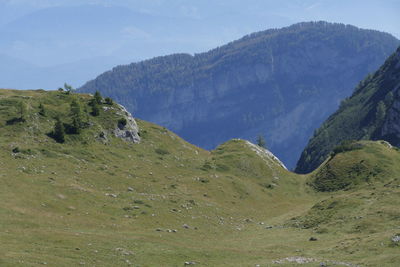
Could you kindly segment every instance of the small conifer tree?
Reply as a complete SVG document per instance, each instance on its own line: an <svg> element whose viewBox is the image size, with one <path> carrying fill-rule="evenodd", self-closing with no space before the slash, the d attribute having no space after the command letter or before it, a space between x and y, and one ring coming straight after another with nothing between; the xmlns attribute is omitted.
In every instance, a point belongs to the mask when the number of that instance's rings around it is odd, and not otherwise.
<svg viewBox="0 0 400 267"><path fill-rule="evenodd" d="M108 97L105 98L105 103L108 105L113 105L113 101L112 98Z"/></svg>
<svg viewBox="0 0 400 267"><path fill-rule="evenodd" d="M92 113L90 113L94 116L99 116L100 114L100 106L95 100L92 105Z"/></svg>
<svg viewBox="0 0 400 267"><path fill-rule="evenodd" d="M65 90L67 94L69 94L75 91L75 89L70 85L66 83L64 83L64 90Z"/></svg>
<svg viewBox="0 0 400 267"><path fill-rule="evenodd" d="M63 124L60 118L58 116L56 119L55 127L54 125L53 138L59 143L64 143L65 141L65 129Z"/></svg>
<svg viewBox="0 0 400 267"><path fill-rule="evenodd" d="M40 103L39 108L39 115L44 116L46 116L46 111L42 103Z"/></svg>
<svg viewBox="0 0 400 267"><path fill-rule="evenodd" d="M82 115L81 106L77 99L73 99L73 100L70 106L71 112L72 122L71 129L72 133L79 134L81 130L83 124L82 120Z"/></svg>
<svg viewBox="0 0 400 267"><path fill-rule="evenodd" d="M94 99L97 104L100 105L102 104L102 101L103 99L99 91L96 91L94 95Z"/></svg>
<svg viewBox="0 0 400 267"><path fill-rule="evenodd" d="M258 146L264 148L266 148L266 143L265 139L263 135L259 134L257 137L257 141L256 141Z"/></svg>
<svg viewBox="0 0 400 267"><path fill-rule="evenodd" d="M18 104L18 110L19 116L19 120L25 122L27 117L27 106L25 102L21 101Z"/></svg>
<svg viewBox="0 0 400 267"><path fill-rule="evenodd" d="M88 106L86 105L84 105L83 116L84 114L83 120L84 118L84 124L89 124L89 113Z"/></svg>

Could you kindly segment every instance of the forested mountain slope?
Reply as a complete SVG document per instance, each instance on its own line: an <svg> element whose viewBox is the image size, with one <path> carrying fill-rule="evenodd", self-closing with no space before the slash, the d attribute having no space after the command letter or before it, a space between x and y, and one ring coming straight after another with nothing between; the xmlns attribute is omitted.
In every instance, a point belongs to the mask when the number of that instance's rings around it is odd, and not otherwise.
<svg viewBox="0 0 400 267"><path fill-rule="evenodd" d="M270 149L290 168L294 166L314 129L336 109L340 100L351 94L352 88L367 74L377 69L383 62L398 46L399 41L391 35L376 31L359 29L349 25L321 22L298 23L286 28L269 30L252 34L233 42L205 53L193 55L177 54L117 67L103 74L81 87L80 92L92 92L99 90L102 94L113 97L141 118L164 126L172 130L193 144L209 149L231 138L243 138L253 140L259 134L265 135Z"/></svg>
<svg viewBox="0 0 400 267"><path fill-rule="evenodd" d="M367 76L356 88L352 96L344 100L341 104L338 110L325 121L320 128L316 130L314 135L305 149L297 165L296 171L302 173L306 173L311 171L318 167L327 157L334 147L346 140L385 140L396 146L400 146L400 54L400 47L396 52L390 56L379 70L372 74Z"/></svg>

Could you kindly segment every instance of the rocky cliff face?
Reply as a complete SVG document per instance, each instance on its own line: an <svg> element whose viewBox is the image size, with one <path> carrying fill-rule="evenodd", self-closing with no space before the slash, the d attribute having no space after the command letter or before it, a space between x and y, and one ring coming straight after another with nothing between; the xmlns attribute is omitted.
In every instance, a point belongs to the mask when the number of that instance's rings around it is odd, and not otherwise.
<svg viewBox="0 0 400 267"><path fill-rule="evenodd" d="M363 30L347 25L320 22L316 23L301 23L286 28L256 33L208 52L194 56L183 54L167 56L125 66L119 66L87 83L79 90L83 92L93 92L98 89L103 95L112 97L133 112L139 117L162 125L174 131L187 140L195 144L209 149L231 138L240 138L254 140L259 133L265 135L269 149L282 160L289 168L293 167L314 129L336 109L341 99L351 94L352 88L368 73L375 70L396 47L400 42L388 34L375 31Z"/></svg>
<svg viewBox="0 0 400 267"><path fill-rule="evenodd" d="M372 75L370 75L358 85L353 95L349 98L343 101L338 111L337 111L324 122L320 128L316 130L314 136L309 143L303 152L297 166L296 171L302 173L306 173L311 171L318 167L327 157L334 147L346 140L385 140L396 146L400 146L400 47L396 52L388 58L381 68Z"/></svg>
<svg viewBox="0 0 400 267"><path fill-rule="evenodd" d="M114 130L114 135L117 137L129 142L138 143L140 142L139 129L135 120L131 114L122 105L118 105L121 110L121 111L116 113L121 116L126 120L123 123L119 122L117 126Z"/></svg>

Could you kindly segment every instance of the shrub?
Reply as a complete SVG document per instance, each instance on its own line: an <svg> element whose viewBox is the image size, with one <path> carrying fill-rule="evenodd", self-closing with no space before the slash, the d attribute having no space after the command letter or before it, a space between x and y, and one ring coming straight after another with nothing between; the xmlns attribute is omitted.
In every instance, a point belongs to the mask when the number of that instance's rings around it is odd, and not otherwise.
<svg viewBox="0 0 400 267"><path fill-rule="evenodd" d="M25 102L21 101L18 103L18 107L19 119L20 121L25 122L27 117L27 106Z"/></svg>
<svg viewBox="0 0 400 267"><path fill-rule="evenodd" d="M266 148L266 143L265 138L264 136L260 134L260 135L257 136L257 138L256 142L259 147Z"/></svg>
<svg viewBox="0 0 400 267"><path fill-rule="evenodd" d="M71 129L71 133L78 134L79 134L83 125L82 118L81 106L77 99L74 99L70 105L70 112L72 119Z"/></svg>
<svg viewBox="0 0 400 267"><path fill-rule="evenodd" d="M209 179L205 178L200 178L199 182L200 181L202 183L209 183Z"/></svg>
<svg viewBox="0 0 400 267"><path fill-rule="evenodd" d="M55 140L59 143L64 143L65 141L65 129L63 124L60 118L58 117L57 116L56 121L52 135Z"/></svg>
<svg viewBox="0 0 400 267"><path fill-rule="evenodd" d="M99 116L100 114L100 107L98 103L94 101L92 105L92 110L91 114L94 116Z"/></svg>
<svg viewBox="0 0 400 267"><path fill-rule="evenodd" d="M108 105L113 105L113 101L112 98L108 97L105 98L105 103Z"/></svg>
<svg viewBox="0 0 400 267"><path fill-rule="evenodd" d="M127 122L126 118L120 118L118 121L118 128L122 129L120 130L124 129L127 124Z"/></svg>
<svg viewBox="0 0 400 267"><path fill-rule="evenodd" d="M102 97L99 91L96 91L94 95L94 99L97 104L101 105L102 103L103 98Z"/></svg>
<svg viewBox="0 0 400 267"><path fill-rule="evenodd" d="M75 90L72 86L66 83L64 83L64 92L65 90L66 94L70 94L74 92Z"/></svg>
<svg viewBox="0 0 400 267"><path fill-rule="evenodd" d="M212 169L213 167L211 162L207 160L206 160L201 168L202 170L207 171Z"/></svg>
<svg viewBox="0 0 400 267"><path fill-rule="evenodd" d="M44 116L46 116L46 111L42 103L40 103L39 106L39 115Z"/></svg>
<svg viewBox="0 0 400 267"><path fill-rule="evenodd" d="M170 152L162 148L159 148L155 149L155 151L157 154L164 155L170 154Z"/></svg>
<svg viewBox="0 0 400 267"><path fill-rule="evenodd" d="M362 144L359 143L353 140L344 140L346 141L342 141L341 144L335 147L332 152L332 156L333 156L339 153L343 153L343 152L355 150L360 149L362 148Z"/></svg>
<svg viewBox="0 0 400 267"><path fill-rule="evenodd" d="M230 171L229 170L230 168L226 165L218 163L216 165L216 170L222 172Z"/></svg>

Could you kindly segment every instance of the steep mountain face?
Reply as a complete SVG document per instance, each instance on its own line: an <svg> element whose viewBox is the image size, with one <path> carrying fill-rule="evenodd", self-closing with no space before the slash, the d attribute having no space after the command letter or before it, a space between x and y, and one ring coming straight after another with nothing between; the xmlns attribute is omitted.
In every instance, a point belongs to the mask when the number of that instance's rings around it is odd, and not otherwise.
<svg viewBox="0 0 400 267"><path fill-rule="evenodd" d="M290 27L256 33L208 52L196 55L178 54L117 67L86 83L80 90L84 92L93 92L98 89L102 94L112 97L121 103L140 118L151 121L169 128L190 142L205 148L209 149L231 138L241 138L253 140L259 133L266 136L268 146L290 169L294 166L312 131L336 109L340 100L351 94L351 88L368 73L375 70L397 47L399 41L389 34L368 30L364 30L348 25L318 22L296 24Z"/></svg>
<svg viewBox="0 0 400 267"><path fill-rule="evenodd" d="M400 146L400 46L396 52L389 57L380 69L359 83L351 97L343 101L337 111L324 122L320 128L316 130L313 137L303 152L295 170L300 173L306 173L311 171L318 167L327 157L334 147L345 140L356 140L367 139L378 140L380 139L385 140L396 146Z"/></svg>

